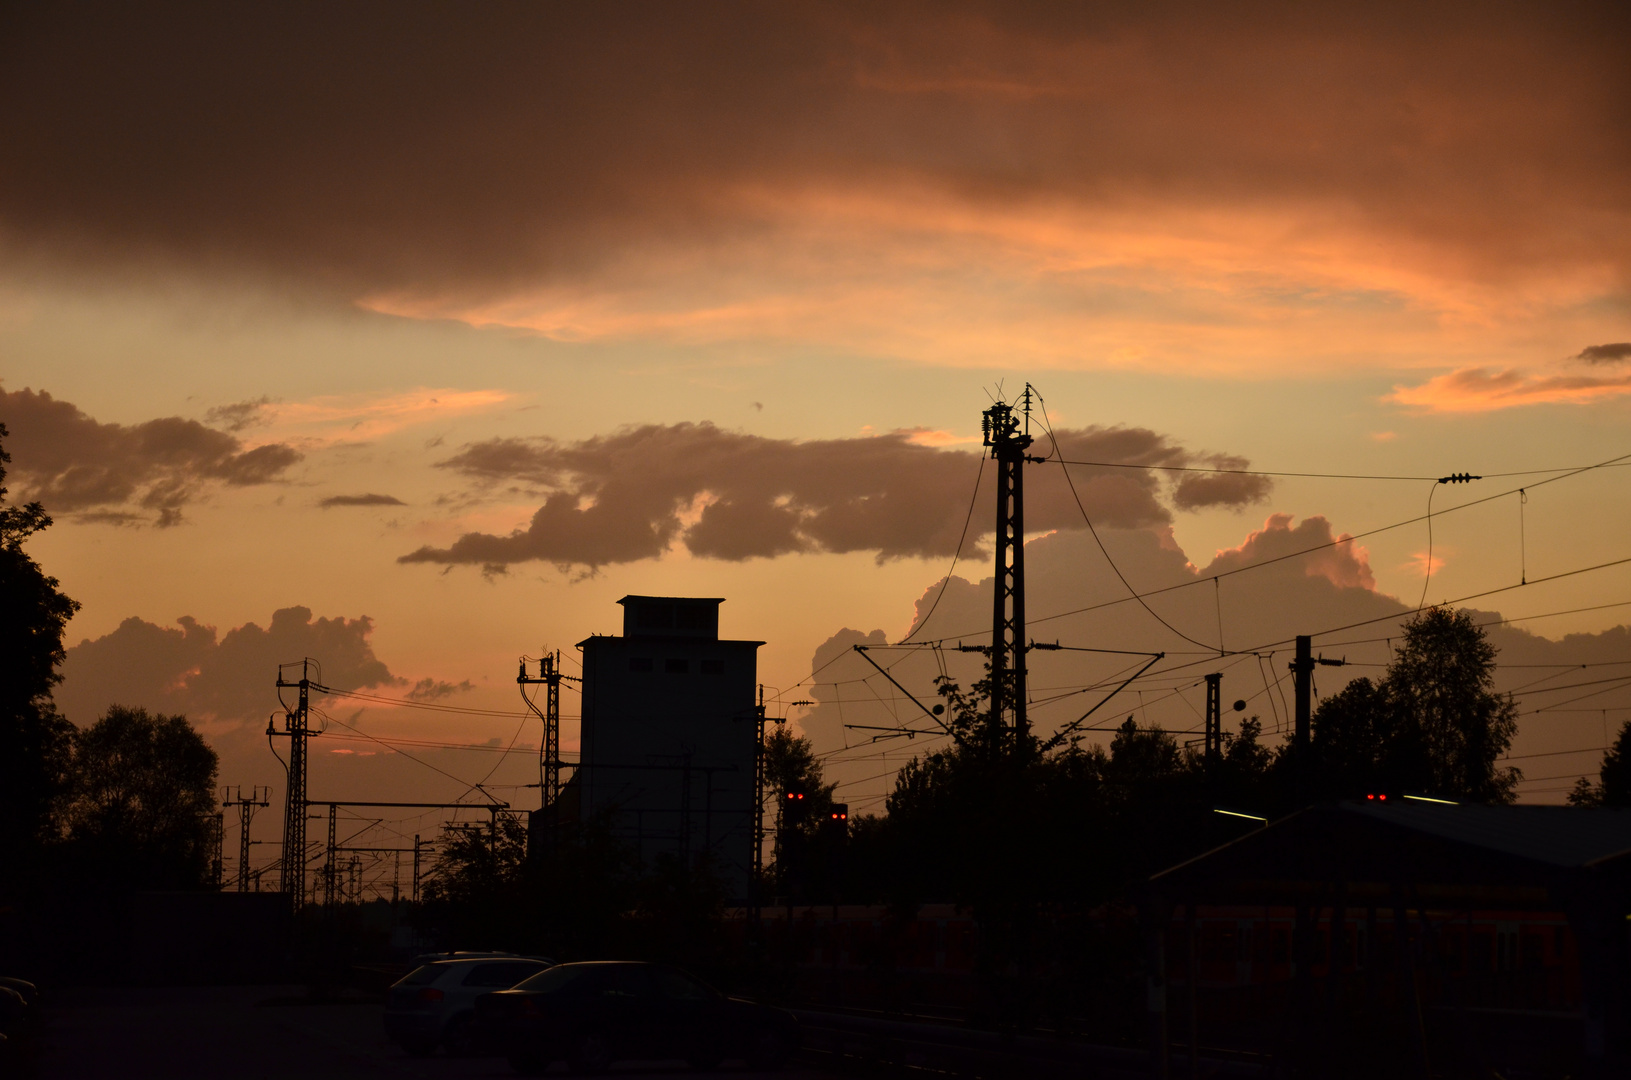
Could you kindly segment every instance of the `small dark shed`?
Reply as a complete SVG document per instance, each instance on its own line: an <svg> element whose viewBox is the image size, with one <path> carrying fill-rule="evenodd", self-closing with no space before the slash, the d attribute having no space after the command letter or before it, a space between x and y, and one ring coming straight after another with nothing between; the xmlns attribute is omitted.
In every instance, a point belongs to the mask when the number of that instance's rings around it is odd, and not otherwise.
<svg viewBox="0 0 1631 1080"><path fill-rule="evenodd" d="M1398 797L1316 805L1252 831L1241 838L1150 878L1142 899L1151 954L1149 997L1158 1075L1168 1072L1167 977L1173 959L1165 954L1176 914L1191 928L1198 908L1255 906L1295 912L1292 1002L1316 1001L1326 994L1312 974L1323 964L1327 980L1344 977L1336 945L1355 936L1343 932L1367 913L1374 931L1379 911L1396 950L1395 983L1411 1001L1419 1036L1421 1008L1413 966L1431 951L1435 919L1458 912L1561 913L1574 937L1581 1003L1576 1059L1588 1075L1631 1076L1631 843L1631 812L1544 806L1479 806ZM1185 979L1190 1032L1194 1031L1193 933ZM1419 1069L1427 1072L1427 1043L1421 1036ZM1373 949L1382 933L1363 936Z"/></svg>

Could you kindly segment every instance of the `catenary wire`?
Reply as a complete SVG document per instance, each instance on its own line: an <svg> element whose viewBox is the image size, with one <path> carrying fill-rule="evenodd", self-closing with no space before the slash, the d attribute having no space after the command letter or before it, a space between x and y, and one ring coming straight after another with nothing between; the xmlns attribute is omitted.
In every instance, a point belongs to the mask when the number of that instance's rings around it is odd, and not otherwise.
<svg viewBox="0 0 1631 1080"><path fill-rule="evenodd" d="M901 643L907 643L920 630L926 627L947 589L956 566L969 529L978 499L986 456L982 453L979 457L979 465L973 491L963 527L949 567L941 583L941 587L927 612L919 622L906 636Z"/></svg>

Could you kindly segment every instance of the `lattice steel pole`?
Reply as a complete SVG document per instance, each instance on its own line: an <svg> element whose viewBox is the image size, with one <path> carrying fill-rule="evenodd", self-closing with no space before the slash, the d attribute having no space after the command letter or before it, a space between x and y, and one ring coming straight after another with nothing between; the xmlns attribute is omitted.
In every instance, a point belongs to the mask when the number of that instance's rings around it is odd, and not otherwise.
<svg viewBox="0 0 1631 1080"><path fill-rule="evenodd" d="M997 465L996 476L997 494L993 625L990 658L991 700L991 723L994 737L1011 739L1010 749L1017 754L1024 747L1027 735L1023 489L1022 470L1033 438L1021 428L1021 420L1009 404L999 401L984 412L982 422L984 441ZM1031 392L1028 385L1024 393L1024 418L1028 425Z"/></svg>

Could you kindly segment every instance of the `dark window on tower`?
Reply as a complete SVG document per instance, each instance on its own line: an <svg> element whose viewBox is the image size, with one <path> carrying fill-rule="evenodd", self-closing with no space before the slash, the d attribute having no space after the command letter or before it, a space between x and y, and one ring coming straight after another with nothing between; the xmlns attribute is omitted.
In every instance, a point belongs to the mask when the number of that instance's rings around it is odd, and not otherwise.
<svg viewBox="0 0 1631 1080"><path fill-rule="evenodd" d="M675 605L675 624L678 629L716 634L718 626L718 611L715 605L708 603L683 603Z"/></svg>
<svg viewBox="0 0 1631 1080"><path fill-rule="evenodd" d="M638 626L643 629L668 629L674 626L674 610L672 604L643 604L638 608L637 621Z"/></svg>
<svg viewBox="0 0 1631 1080"><path fill-rule="evenodd" d="M705 659L700 661L700 673L706 675L721 675L724 671L723 660L713 660Z"/></svg>
<svg viewBox="0 0 1631 1080"><path fill-rule="evenodd" d="M649 672L653 671L654 667L652 658L648 657L630 657L629 662L629 670L636 672Z"/></svg>
<svg viewBox="0 0 1631 1080"><path fill-rule="evenodd" d="M665 660L664 669L666 673L673 674L685 674L689 672L689 660L681 658L669 658Z"/></svg>

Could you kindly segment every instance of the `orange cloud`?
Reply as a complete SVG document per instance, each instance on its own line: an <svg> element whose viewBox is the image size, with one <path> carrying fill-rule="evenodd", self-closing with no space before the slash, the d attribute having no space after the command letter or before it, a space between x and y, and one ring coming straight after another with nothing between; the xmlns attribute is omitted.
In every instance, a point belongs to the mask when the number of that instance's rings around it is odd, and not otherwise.
<svg viewBox="0 0 1631 1080"><path fill-rule="evenodd" d="M1476 367L1458 369L1416 386L1397 386L1384 400L1436 413L1484 412L1520 406L1551 403L1584 404L1631 393L1631 373L1609 377L1574 375L1533 376L1514 369L1495 370Z"/></svg>
<svg viewBox="0 0 1631 1080"><path fill-rule="evenodd" d="M385 395L333 395L286 403L273 402L253 403L259 410L253 424L265 424L278 439L322 444L374 439L419 423L487 410L511 400L513 395L505 391L420 388L411 391Z"/></svg>
<svg viewBox="0 0 1631 1080"><path fill-rule="evenodd" d="M1446 564L1445 549L1439 548L1430 557L1426 551L1412 553L1410 560L1403 567L1418 576L1425 576L1439 573Z"/></svg>
<svg viewBox="0 0 1631 1080"><path fill-rule="evenodd" d="M1238 547L1217 550L1213 561L1204 569L1207 576L1233 571L1255 563L1273 560L1295 552L1310 551L1309 555L1287 562L1288 571L1310 577L1322 577L1338 588L1359 588L1374 592L1375 580L1369 562L1368 552L1362 545L1338 542L1347 539L1348 533L1335 534L1326 518L1317 515L1305 518L1293 528L1291 513L1274 513L1268 517L1262 529L1251 532Z"/></svg>
<svg viewBox="0 0 1631 1080"><path fill-rule="evenodd" d="M915 445L935 448L949 446L981 443L981 437L976 435L960 436L945 430L935 429L916 428L914 429L904 429L896 434L904 434L909 442Z"/></svg>

